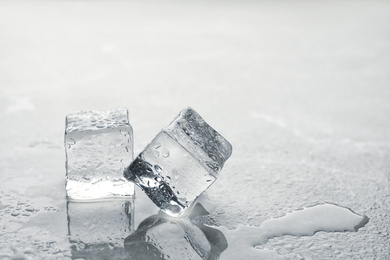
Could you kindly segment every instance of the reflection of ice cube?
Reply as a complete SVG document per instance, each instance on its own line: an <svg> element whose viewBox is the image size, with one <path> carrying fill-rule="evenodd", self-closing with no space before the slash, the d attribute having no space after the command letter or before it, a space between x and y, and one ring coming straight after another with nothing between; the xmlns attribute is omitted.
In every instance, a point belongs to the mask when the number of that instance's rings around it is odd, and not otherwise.
<svg viewBox="0 0 390 260"><path fill-rule="evenodd" d="M67 203L68 225L69 238L76 252L77 251L83 251L83 249L94 248L118 248L123 247L123 240L133 232L134 220L134 204L132 200L106 200L108 201L84 202L75 202L71 201Z"/></svg>
<svg viewBox="0 0 390 260"><path fill-rule="evenodd" d="M128 114L126 109L116 109L104 112L88 111L80 111L67 115L66 120L65 143L66 154L67 158L66 163L67 174L66 183L67 197L73 200L94 199L98 198L124 196L132 196L134 193L134 187L132 183L123 178L123 170L133 160L133 132L128 120Z"/></svg>
<svg viewBox="0 0 390 260"><path fill-rule="evenodd" d="M186 108L179 115L168 127L164 128L134 161L125 172L125 177L140 186L156 205L166 212L171 215L181 215L188 206L204 191L215 181L225 162L231 154L232 150L231 144L212 128L191 108Z"/></svg>
<svg viewBox="0 0 390 260"><path fill-rule="evenodd" d="M218 259L220 255L227 247L227 243L223 234L218 230L198 224L192 223L191 220L186 218L174 219L160 215L154 215L144 220L140 225L135 233L127 237L124 242L125 248L131 259L165 259L176 260L189 259L193 260L200 259Z"/></svg>

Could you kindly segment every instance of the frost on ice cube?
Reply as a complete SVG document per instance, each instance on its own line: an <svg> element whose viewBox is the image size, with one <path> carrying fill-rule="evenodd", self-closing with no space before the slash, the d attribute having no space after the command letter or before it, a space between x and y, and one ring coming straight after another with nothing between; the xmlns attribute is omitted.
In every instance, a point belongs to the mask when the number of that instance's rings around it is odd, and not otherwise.
<svg viewBox="0 0 390 260"><path fill-rule="evenodd" d="M123 177L123 170L130 164L133 159L133 132L128 120L128 113L126 109L116 109L103 112L91 111L79 111L67 115L66 120L65 140L66 160L66 188L68 200L83 200L104 198L111 197L119 197L132 196L134 193L134 185Z"/></svg>
<svg viewBox="0 0 390 260"><path fill-rule="evenodd" d="M174 120L170 125L162 130L144 150L131 164L125 171L125 177L138 185L149 197L152 201L164 211L169 214L175 216L181 215L185 209L189 207L193 201L215 181L226 160L230 157L232 150L230 143L204 121L197 112L190 108L185 108Z"/></svg>
<svg viewBox="0 0 390 260"><path fill-rule="evenodd" d="M125 238L134 232L134 202L133 198L129 200L111 200L87 202L81 202L69 201L67 204L68 228L69 241L72 249L72 259L102 259L105 254L107 259L112 259L116 257L109 257L110 251L124 251L123 244ZM94 252L99 253L98 257L92 257Z"/></svg>

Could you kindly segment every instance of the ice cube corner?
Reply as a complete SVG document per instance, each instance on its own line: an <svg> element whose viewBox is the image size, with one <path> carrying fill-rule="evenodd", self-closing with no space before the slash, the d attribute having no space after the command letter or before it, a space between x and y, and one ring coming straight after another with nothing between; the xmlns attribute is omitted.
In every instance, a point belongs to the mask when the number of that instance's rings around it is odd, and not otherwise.
<svg viewBox="0 0 390 260"><path fill-rule="evenodd" d="M133 131L128 119L128 110L120 108L101 112L97 111L77 111L66 115L65 143L66 159L66 186L67 198L70 200L84 200L123 197L125 198L134 195L134 184L126 180L123 176L123 171L133 159Z"/></svg>
<svg viewBox="0 0 390 260"><path fill-rule="evenodd" d="M124 176L138 185L160 209L172 216L181 216L191 203L215 181L225 162L230 156L232 152L232 147L230 143L209 125L202 118L194 109L187 107L181 111L169 126L165 127L137 157L124 172Z"/></svg>

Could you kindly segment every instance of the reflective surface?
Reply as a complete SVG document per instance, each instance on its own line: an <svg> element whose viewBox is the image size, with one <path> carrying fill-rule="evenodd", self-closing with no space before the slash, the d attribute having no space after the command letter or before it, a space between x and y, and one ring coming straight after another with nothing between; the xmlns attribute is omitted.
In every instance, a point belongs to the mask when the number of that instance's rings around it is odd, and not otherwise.
<svg viewBox="0 0 390 260"><path fill-rule="evenodd" d="M193 210L192 215L188 218L175 218L164 215L153 215L144 220L139 226L135 233L127 237L124 242L125 247L130 259L219 259L220 254L227 248L227 242L225 237L222 232L216 229L208 227L195 219L202 214L208 214L200 204L197 204Z"/></svg>
<svg viewBox="0 0 390 260"><path fill-rule="evenodd" d="M191 106L233 145L234 152L201 203L210 214L188 216L178 230L189 225L195 235L187 240L200 242L201 251L222 259L231 259L232 239L237 235L263 230L270 223L277 223L276 237L257 233L255 243L243 245L242 258L329 259L384 258L390 255L389 203L390 135L390 73L390 7L388 1L185 1L0 1L0 259L71 259L77 252L83 252L82 258L125 258L134 253L125 242L136 238L144 244L144 229L137 230L140 224L158 213L158 209L136 190L133 232L118 238L124 241L119 246L96 247L75 251L69 238L65 184L64 122L66 114L75 110L106 110L118 107L128 108L135 141L134 153L139 154L160 130L185 106ZM312 209L328 209L321 205L337 205L337 210L326 210L340 227L353 226L355 219L368 217L368 223L357 230L344 232L313 228L313 234L305 233L305 226L292 236L284 221L296 213L313 214ZM221 231L228 244L225 250L222 242L210 240L203 230L202 226ZM179 226L157 216L156 226L146 221L142 226L151 229ZM211 252L214 243L220 249ZM132 258L144 256L141 252Z"/></svg>

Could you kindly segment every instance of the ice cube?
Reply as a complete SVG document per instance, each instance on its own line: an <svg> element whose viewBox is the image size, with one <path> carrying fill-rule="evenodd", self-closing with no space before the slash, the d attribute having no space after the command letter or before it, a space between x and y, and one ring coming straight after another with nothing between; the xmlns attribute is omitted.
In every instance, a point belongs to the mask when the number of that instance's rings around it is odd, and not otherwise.
<svg viewBox="0 0 390 260"><path fill-rule="evenodd" d="M174 120L170 125L162 130L144 150L138 156L125 171L124 176L139 186L149 197L154 203L169 215L176 216L183 214L185 209L189 207L193 201L215 181L226 160L230 157L232 150L230 143L204 121L196 111L191 108L185 108Z"/></svg>
<svg viewBox="0 0 390 260"><path fill-rule="evenodd" d="M91 254L92 251L97 251L101 256L103 251L114 249L117 251L123 248L123 240L134 232L134 202L133 197L128 200L123 200L119 199L111 200L87 202L81 202L69 201L67 204L68 226L69 240L72 246L72 259L81 258L86 253Z"/></svg>
<svg viewBox="0 0 390 260"><path fill-rule="evenodd" d="M133 159L133 132L128 119L128 113L126 109L116 109L103 112L93 111L79 111L67 115L66 120L65 140L66 160L66 184L67 198L71 200L83 200L104 198L111 197L124 197L134 195L134 185L123 177L123 170L130 164Z"/></svg>

